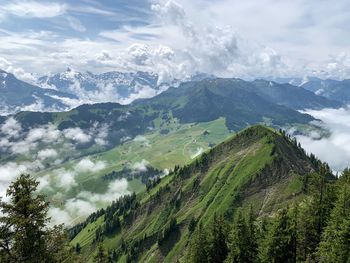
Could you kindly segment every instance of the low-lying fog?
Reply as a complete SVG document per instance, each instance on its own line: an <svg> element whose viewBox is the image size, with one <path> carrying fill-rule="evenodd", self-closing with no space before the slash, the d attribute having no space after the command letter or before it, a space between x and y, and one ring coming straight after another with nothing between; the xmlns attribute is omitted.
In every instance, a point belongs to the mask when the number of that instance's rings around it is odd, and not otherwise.
<svg viewBox="0 0 350 263"><path fill-rule="evenodd" d="M350 109L348 106L347 108L314 110L308 110L304 112L324 122L322 124L318 123L316 124L330 131L330 136L320 138L320 135L315 132L308 137L306 136L296 136L298 140L306 151L314 153L319 158L323 161L326 161L334 171L340 172L345 168L350 167Z"/></svg>

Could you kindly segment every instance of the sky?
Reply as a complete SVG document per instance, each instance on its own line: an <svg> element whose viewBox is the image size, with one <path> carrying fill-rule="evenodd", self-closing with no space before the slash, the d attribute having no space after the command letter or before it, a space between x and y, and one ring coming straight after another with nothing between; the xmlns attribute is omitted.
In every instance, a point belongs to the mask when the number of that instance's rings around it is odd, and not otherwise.
<svg viewBox="0 0 350 263"><path fill-rule="evenodd" d="M28 79L48 73L63 71L69 66L81 71L103 72L112 70L127 71L145 70L159 74L162 79L182 78L200 72L226 77L240 77L248 79L263 77L301 77L308 75L341 79L350 78L350 6L347 0L330 1L324 0L298 0L288 1L266 0L190 0L73 0L14 0L10 1L0 0L0 68L14 73L22 79Z"/></svg>

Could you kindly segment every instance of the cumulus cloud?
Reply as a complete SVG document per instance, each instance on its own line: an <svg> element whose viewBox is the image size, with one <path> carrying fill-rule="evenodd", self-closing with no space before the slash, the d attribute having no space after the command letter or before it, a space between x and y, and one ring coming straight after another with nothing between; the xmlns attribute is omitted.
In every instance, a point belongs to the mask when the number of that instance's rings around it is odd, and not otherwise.
<svg viewBox="0 0 350 263"><path fill-rule="evenodd" d="M10 162L0 166L0 172L1 176L0 181L0 197L6 201L8 200L6 196L6 190L10 183L12 181L22 172L26 171L26 167L24 165L20 166L13 162Z"/></svg>
<svg viewBox="0 0 350 263"><path fill-rule="evenodd" d="M347 32L349 6L347 0L339 0L336 5L326 1L289 1L257 0L237 1L224 0L218 1L153 0L148 2L150 10L142 10L148 17L143 25L136 23L121 23L117 29L111 30L102 27L106 24L101 22L101 29L93 37L73 37L66 35L64 39L56 34L46 34L42 36L36 32L14 32L2 31L2 42L0 53L17 65L44 74L46 70L54 71L62 71L67 64L80 70L101 71L113 70L132 71L143 70L158 73L161 81L177 78L183 79L198 71L226 76L254 78L268 76L315 74L321 75L325 72L329 72L329 76L349 76L348 63L343 52L348 52L349 39ZM116 15L111 11L98 9L89 5L79 7L56 2L44 3L37 1L12 1L0 7L0 17L11 15L24 19L28 17L47 18L61 16L64 21L71 20L67 24L75 30L83 32L84 27L78 19L78 13L108 16ZM330 51L336 55L326 61ZM140 17L127 17L132 20ZM141 10L147 5L143 2ZM326 15L332 12L332 18Z"/></svg>
<svg viewBox="0 0 350 263"><path fill-rule="evenodd" d="M107 124L99 125L98 123L94 123L92 131L94 135L94 141L97 145L104 146L108 144L108 140L107 140L109 133L109 127Z"/></svg>
<svg viewBox="0 0 350 263"><path fill-rule="evenodd" d="M321 68L319 71L317 71L315 75L320 76L324 78L335 78L343 80L341 79L349 78L350 74L350 55L344 52L335 55L331 55L327 62L326 61L326 66Z"/></svg>
<svg viewBox="0 0 350 263"><path fill-rule="evenodd" d="M81 128L69 128L64 130L64 134L65 138L69 139L82 144L90 142L91 138L91 136L90 135L85 133Z"/></svg>
<svg viewBox="0 0 350 263"><path fill-rule="evenodd" d="M43 142L48 144L50 143L54 143L59 141L61 135L59 130L57 130L55 126L51 124L43 126L37 128L33 128L29 130L26 137L26 141L33 142L38 141Z"/></svg>
<svg viewBox="0 0 350 263"><path fill-rule="evenodd" d="M103 161L92 162L89 158L84 158L77 163L75 167L75 170L81 173L86 172L97 172L102 170L106 167L106 163Z"/></svg>
<svg viewBox="0 0 350 263"><path fill-rule="evenodd" d="M268 75L277 71L285 73L286 67L278 53L272 49L256 43L248 41L241 37L229 26L191 21L184 7L173 1L169 1L151 5L152 12L158 17L153 26L125 26L118 30L102 31L99 35L104 38L96 41L77 39L67 39L63 42L57 41L57 51L47 51L50 42L58 39L42 39L32 44L44 47L36 52L42 59L35 60L31 66L36 65L36 68L57 67L50 70L60 70L63 66L56 64L57 60L62 61L76 68L92 70L107 70L136 71L141 70L158 74L158 84L176 79L186 80L198 72L204 72L221 76L254 77ZM109 98L119 98L117 94L108 85L102 88L104 92L99 91L85 99L91 99L102 101L110 94ZM136 98L148 97L156 95L155 91L146 87L137 94L133 94ZM13 43L12 39L28 37L12 33L5 41L10 47ZM153 37L144 39L136 37L145 35ZM72 85L74 89L79 90L79 85ZM45 67L38 64L45 60ZM19 58L13 58L16 62Z"/></svg>
<svg viewBox="0 0 350 263"><path fill-rule="evenodd" d="M7 187L9 186L11 182L15 180L20 174L25 173L35 172L38 171L43 168L43 166L40 161L34 161L32 162L25 162L19 163L13 162L9 162L0 165L0 176L1 174L0 183L0 197L2 197L4 201L7 201L6 192Z"/></svg>
<svg viewBox="0 0 350 263"><path fill-rule="evenodd" d="M350 112L350 108L343 108L339 109L325 109L317 111L315 110L308 110L307 113L322 121L322 123L314 123L330 131L330 137L322 137L318 134L314 133L309 136L302 136L300 135L296 136L298 140L301 144L308 152L312 152L322 160L328 162L334 171L341 171L345 168L350 166Z"/></svg>
<svg viewBox="0 0 350 263"><path fill-rule="evenodd" d="M0 57L0 69L13 74L20 79L26 81L30 83L34 83L36 81L36 77L30 73L25 72L21 67L17 67L13 65L13 64L6 59L2 57Z"/></svg>
<svg viewBox="0 0 350 263"><path fill-rule="evenodd" d="M38 147L39 143L43 144L56 144L62 142L62 138L61 133L54 125L46 125L39 127L30 129L29 131L23 131L20 123L12 117L9 117L0 127L0 131L2 135L0 139L0 150L6 152L14 154L28 154L29 152L34 150ZM45 152L41 153L45 155Z"/></svg>
<svg viewBox="0 0 350 263"><path fill-rule="evenodd" d="M152 4L151 9L158 18L158 26L150 27L124 27L121 31L104 31L100 33L101 36L118 41L123 41L123 34L132 36L145 34L157 37L157 42L147 41L132 43L115 58L121 63L115 67L133 70L142 70L157 73L159 77L158 84L176 79L186 80L198 72L204 72L224 77L231 76L249 78L274 75L284 75L290 70L282 60L281 56L271 48L245 39L241 36L230 26L223 26L216 24L194 21L189 18L184 7L175 1L161 1L160 3Z"/></svg>
<svg viewBox="0 0 350 263"><path fill-rule="evenodd" d="M67 190L74 186L78 185L77 184L75 180L76 173L74 171L70 171L63 168L54 171L54 178L57 184L56 185L62 188Z"/></svg>
<svg viewBox="0 0 350 263"><path fill-rule="evenodd" d="M48 158L57 158L60 154L65 152L72 156L76 147L92 142L100 146L105 146L108 144L109 126L106 124L97 123L92 124L90 128L84 130L80 128L69 128L61 131L53 124L44 125L29 129L28 131L24 131L20 123L12 117L9 117L4 123L0 125L0 152L2 152L13 155L18 154L26 155L31 154L35 155L40 161ZM61 160L56 159L55 163L61 162Z"/></svg>
<svg viewBox="0 0 350 263"><path fill-rule="evenodd" d="M48 214L51 218L51 223L52 225L61 224L63 223L67 225L73 225L84 219L86 217L92 213L96 211L96 206L95 206L90 202L84 200L78 199L69 199L66 203L62 208L55 207L51 207L49 210Z"/></svg>
<svg viewBox="0 0 350 263"><path fill-rule="evenodd" d="M2 124L0 129L2 133L6 136L6 134L9 138L13 137L14 138L18 137L20 133L22 130L21 124L16 121L13 117L10 117Z"/></svg>
<svg viewBox="0 0 350 263"><path fill-rule="evenodd" d="M86 191L83 191L78 194L77 197L67 200L67 201L62 208L50 208L49 214L52 218L52 224L64 223L70 225L76 223L89 215L94 212L99 208L105 206L115 200L124 195L130 194L130 191L128 189L128 183L126 179L117 179L109 184L107 191L103 194L99 194Z"/></svg>
<svg viewBox="0 0 350 263"><path fill-rule="evenodd" d="M143 172L147 171L147 167L149 164L149 162L147 160L143 159L142 161L134 163L131 168L136 172Z"/></svg>
<svg viewBox="0 0 350 263"><path fill-rule="evenodd" d="M52 149L44 149L39 151L37 156L40 160L44 160L49 158L53 158L57 157L58 154L56 150Z"/></svg>
<svg viewBox="0 0 350 263"><path fill-rule="evenodd" d="M149 141L145 136L141 135L137 135L134 139L135 142L143 142L148 144L149 142Z"/></svg>

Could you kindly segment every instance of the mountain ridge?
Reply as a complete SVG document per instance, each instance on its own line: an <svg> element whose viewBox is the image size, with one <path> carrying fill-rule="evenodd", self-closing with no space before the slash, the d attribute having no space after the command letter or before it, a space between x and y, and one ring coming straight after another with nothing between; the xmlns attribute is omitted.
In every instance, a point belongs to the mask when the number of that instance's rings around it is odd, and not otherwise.
<svg viewBox="0 0 350 263"><path fill-rule="evenodd" d="M188 253L187 246L191 236L187 229L192 218L206 225L213 217L215 213L232 219L238 208L252 205L254 210L259 216L268 215L283 207L303 193L303 178L317 169L303 150L286 136L263 126L258 125L246 129L203 154L190 164L180 168L178 167L170 174L145 192L134 197L135 203L122 215L116 210L114 211L120 220L120 227L112 234L106 235L98 229L104 225L103 214L98 216L94 220L87 223L71 242L72 245L81 244L83 255L91 259L91 250L97 242L102 242L110 251L114 251L118 255L117 262L124 262L128 256L131 261L142 262L175 262L184 260ZM174 217L178 230L162 237L162 244L159 243L159 234L163 231Z"/></svg>

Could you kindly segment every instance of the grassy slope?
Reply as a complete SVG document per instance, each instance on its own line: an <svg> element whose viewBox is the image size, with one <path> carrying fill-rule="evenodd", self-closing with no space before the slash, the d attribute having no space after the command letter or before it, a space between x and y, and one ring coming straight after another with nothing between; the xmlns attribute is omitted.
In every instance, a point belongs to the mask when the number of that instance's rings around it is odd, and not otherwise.
<svg viewBox="0 0 350 263"><path fill-rule="evenodd" d="M177 260L181 262L187 251L187 246L190 239L187 226L192 217L198 218L204 224L208 223L215 213L225 214L228 218L232 217L237 207L246 207L251 204L258 214L269 214L294 199L301 191L302 184L301 176L312 170L307 158L301 151L284 138L273 131L261 126L257 126L248 129L219 145L180 171L164 178L160 184L147 193L143 192L137 196L143 205L135 211L131 211L129 218L125 220L122 232L110 237L105 237L104 242L105 247L111 249L118 249L120 245L121 235L128 244L132 244L138 240L142 240L138 262L173 262ZM94 233L91 229L104 222L100 218L97 223L90 224L77 235L72 244L80 243L83 247L83 253L91 260L94 245L91 244ZM157 246L156 237L168 222L170 217L175 217L179 227L179 231L173 234L162 247ZM208 160L208 169L203 170L200 165L207 156ZM180 199L180 205L177 209L170 202L174 199ZM155 194L160 190L161 200L157 199ZM119 261L124 262L125 258L120 256ZM184 173L186 168L190 173ZM169 188L164 191L165 185ZM143 236L148 236L144 241Z"/></svg>

